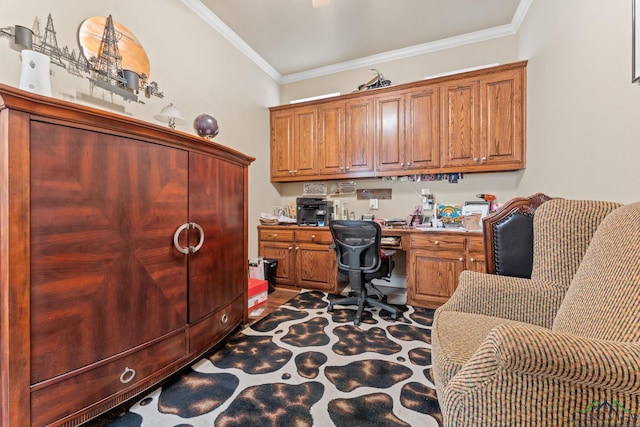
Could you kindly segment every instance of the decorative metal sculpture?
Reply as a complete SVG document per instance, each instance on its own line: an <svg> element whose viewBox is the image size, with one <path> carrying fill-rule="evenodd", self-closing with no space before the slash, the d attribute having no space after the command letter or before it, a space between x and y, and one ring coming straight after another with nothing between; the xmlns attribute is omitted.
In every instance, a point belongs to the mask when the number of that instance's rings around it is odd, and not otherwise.
<svg viewBox="0 0 640 427"><path fill-rule="evenodd" d="M366 83L362 84L358 86L358 91L362 91L389 86L391 85L391 81L384 79L384 76L376 69L370 69L376 72L377 76L372 79Z"/></svg>
<svg viewBox="0 0 640 427"><path fill-rule="evenodd" d="M11 27L0 28L0 36L14 39L16 46L45 54L51 58L51 64L64 68L72 74L82 77L83 74L90 74L89 80L92 86L96 86L116 94L127 100L138 102L137 92L142 89L147 98L155 96L163 99L164 95L160 90L156 82L147 83L147 75L138 73L133 70L122 70L122 56L120 55L118 42L119 38L114 26L111 15L106 19L99 54L88 59L82 47L77 55L75 50L70 51L67 46L59 48L51 14L49 14L43 36L41 31L39 18L35 18L32 30L18 25Z"/></svg>

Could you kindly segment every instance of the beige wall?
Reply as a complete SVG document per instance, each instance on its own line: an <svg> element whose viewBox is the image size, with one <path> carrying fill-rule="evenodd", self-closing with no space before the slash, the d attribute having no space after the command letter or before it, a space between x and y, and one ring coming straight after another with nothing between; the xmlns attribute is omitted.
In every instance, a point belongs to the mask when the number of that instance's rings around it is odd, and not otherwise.
<svg viewBox="0 0 640 427"><path fill-rule="evenodd" d="M626 203L640 201L640 169L637 164L640 157L640 86L631 83L631 1L565 0L535 0L519 33L519 54L529 59L528 82L528 165L518 184L518 192L524 194L539 191L570 198L612 200Z"/></svg>
<svg viewBox="0 0 640 427"><path fill-rule="evenodd" d="M89 16L110 14L135 34L146 50L151 64L151 80L157 80L165 94L165 99L141 97L145 104L126 103L117 98L90 96L88 81L71 75L57 67L52 67L53 96L130 115L153 122L152 116L171 101L178 107L189 123L178 129L192 133L191 122L196 115L206 111L218 119L221 129L216 141L258 158L250 168L250 256L257 255L256 223L260 212L270 211L274 205L287 203L303 192L300 184L269 184L269 117L267 107L287 102L292 99L337 91L348 93L372 76L371 68L377 68L395 84L418 80L427 75L479 65L528 59L527 167L525 171L494 174L468 174L458 184L393 182L370 179L357 181L358 188L392 188L394 200L381 202L377 215L385 217L407 215L418 202L420 188L430 188L441 202L460 203L481 192L495 193L502 202L513 196L543 191L551 195L572 198L604 199L625 202L636 201L640 171L637 166L640 150L636 135L640 133L640 87L631 83L631 1L604 2L596 0L534 0L517 35L280 86L221 37L182 3L166 0L112 1L105 3L52 0L43 7L37 0L22 0L17 7L2 10L0 28L17 24L30 27L36 15L45 25L47 13L52 13L60 45L76 47L77 27ZM9 40L3 37L0 41L0 82L17 87L20 73L20 54L9 47ZM368 212L368 203L342 197L358 215Z"/></svg>
<svg viewBox="0 0 640 427"><path fill-rule="evenodd" d="M110 14L133 33L145 49L150 62L150 80L157 81L165 95L164 99L140 97L144 104L128 102L97 89L91 96L89 81L72 75L60 67L52 66L52 91L54 97L97 107L156 123L153 116L172 101L188 122L177 129L193 134L192 122L196 115L207 112L219 121L220 132L215 141L258 158L249 168L249 182L250 254L257 255L257 233L255 225L263 206L273 206L279 202L280 196L269 182L269 116L267 107L279 103L279 85L252 62L232 46L181 2L168 0L111 0L107 2L64 0L53 0L45 3L35 0L22 0L11 8L3 7L0 16L0 28L18 24L31 27L36 16L40 19L43 30L48 13L52 14L59 45L78 49L77 32L81 22L92 16L106 16ZM20 52L11 49L9 38L0 38L0 83L19 86L21 62Z"/></svg>

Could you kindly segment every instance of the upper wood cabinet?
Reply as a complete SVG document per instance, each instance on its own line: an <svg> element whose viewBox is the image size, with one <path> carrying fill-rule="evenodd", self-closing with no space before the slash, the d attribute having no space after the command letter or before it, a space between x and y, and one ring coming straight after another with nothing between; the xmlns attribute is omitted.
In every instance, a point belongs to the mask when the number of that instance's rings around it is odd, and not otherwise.
<svg viewBox="0 0 640 427"><path fill-rule="evenodd" d="M406 84L346 95L331 99L271 108L271 177L272 181L295 181L456 172L482 172L516 170L525 168L525 150L526 61L520 62Z"/></svg>
<svg viewBox="0 0 640 427"><path fill-rule="evenodd" d="M317 126L317 107L303 107L281 111L271 115L271 170L272 178L284 178L285 182L288 178L305 177L310 177L318 174L318 160L317 149L318 145Z"/></svg>
<svg viewBox="0 0 640 427"><path fill-rule="evenodd" d="M383 176L387 171L396 174L400 171L412 171L438 168L440 164L439 153L439 89L436 85L404 91L383 96L376 97L376 144L377 152L376 171Z"/></svg>
<svg viewBox="0 0 640 427"><path fill-rule="evenodd" d="M444 96L442 105L444 137L443 144L443 168L453 171L463 168L468 172L483 171L513 170L524 167L524 89L523 84L524 68L493 73L485 76L446 83L442 86Z"/></svg>

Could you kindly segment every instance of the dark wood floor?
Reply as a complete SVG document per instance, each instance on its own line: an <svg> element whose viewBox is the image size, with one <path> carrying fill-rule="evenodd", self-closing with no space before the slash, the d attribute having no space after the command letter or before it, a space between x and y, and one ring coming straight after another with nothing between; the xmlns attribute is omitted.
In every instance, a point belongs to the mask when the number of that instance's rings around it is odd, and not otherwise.
<svg viewBox="0 0 640 427"><path fill-rule="evenodd" d="M255 317L249 317L249 324L252 324L266 316L278 308L290 299L297 295L300 292L296 290L291 290L279 288L276 288L276 290L268 295L268 300L266 304L262 306L264 310L259 316Z"/></svg>

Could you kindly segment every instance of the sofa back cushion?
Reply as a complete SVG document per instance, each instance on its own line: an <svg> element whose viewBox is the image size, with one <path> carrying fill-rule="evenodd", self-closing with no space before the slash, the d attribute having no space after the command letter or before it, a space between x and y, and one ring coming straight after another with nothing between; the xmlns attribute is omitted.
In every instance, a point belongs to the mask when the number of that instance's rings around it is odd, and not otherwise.
<svg viewBox="0 0 640 427"><path fill-rule="evenodd" d="M612 341L640 341L640 202L618 208L606 217L597 230L571 283L554 321L553 331Z"/></svg>
<svg viewBox="0 0 640 427"><path fill-rule="evenodd" d="M534 217L534 248L532 280L554 284L565 289L569 286L578 268L594 234L603 219L611 212L622 205L618 203L602 201L557 199L553 199L544 203L538 208Z"/></svg>

